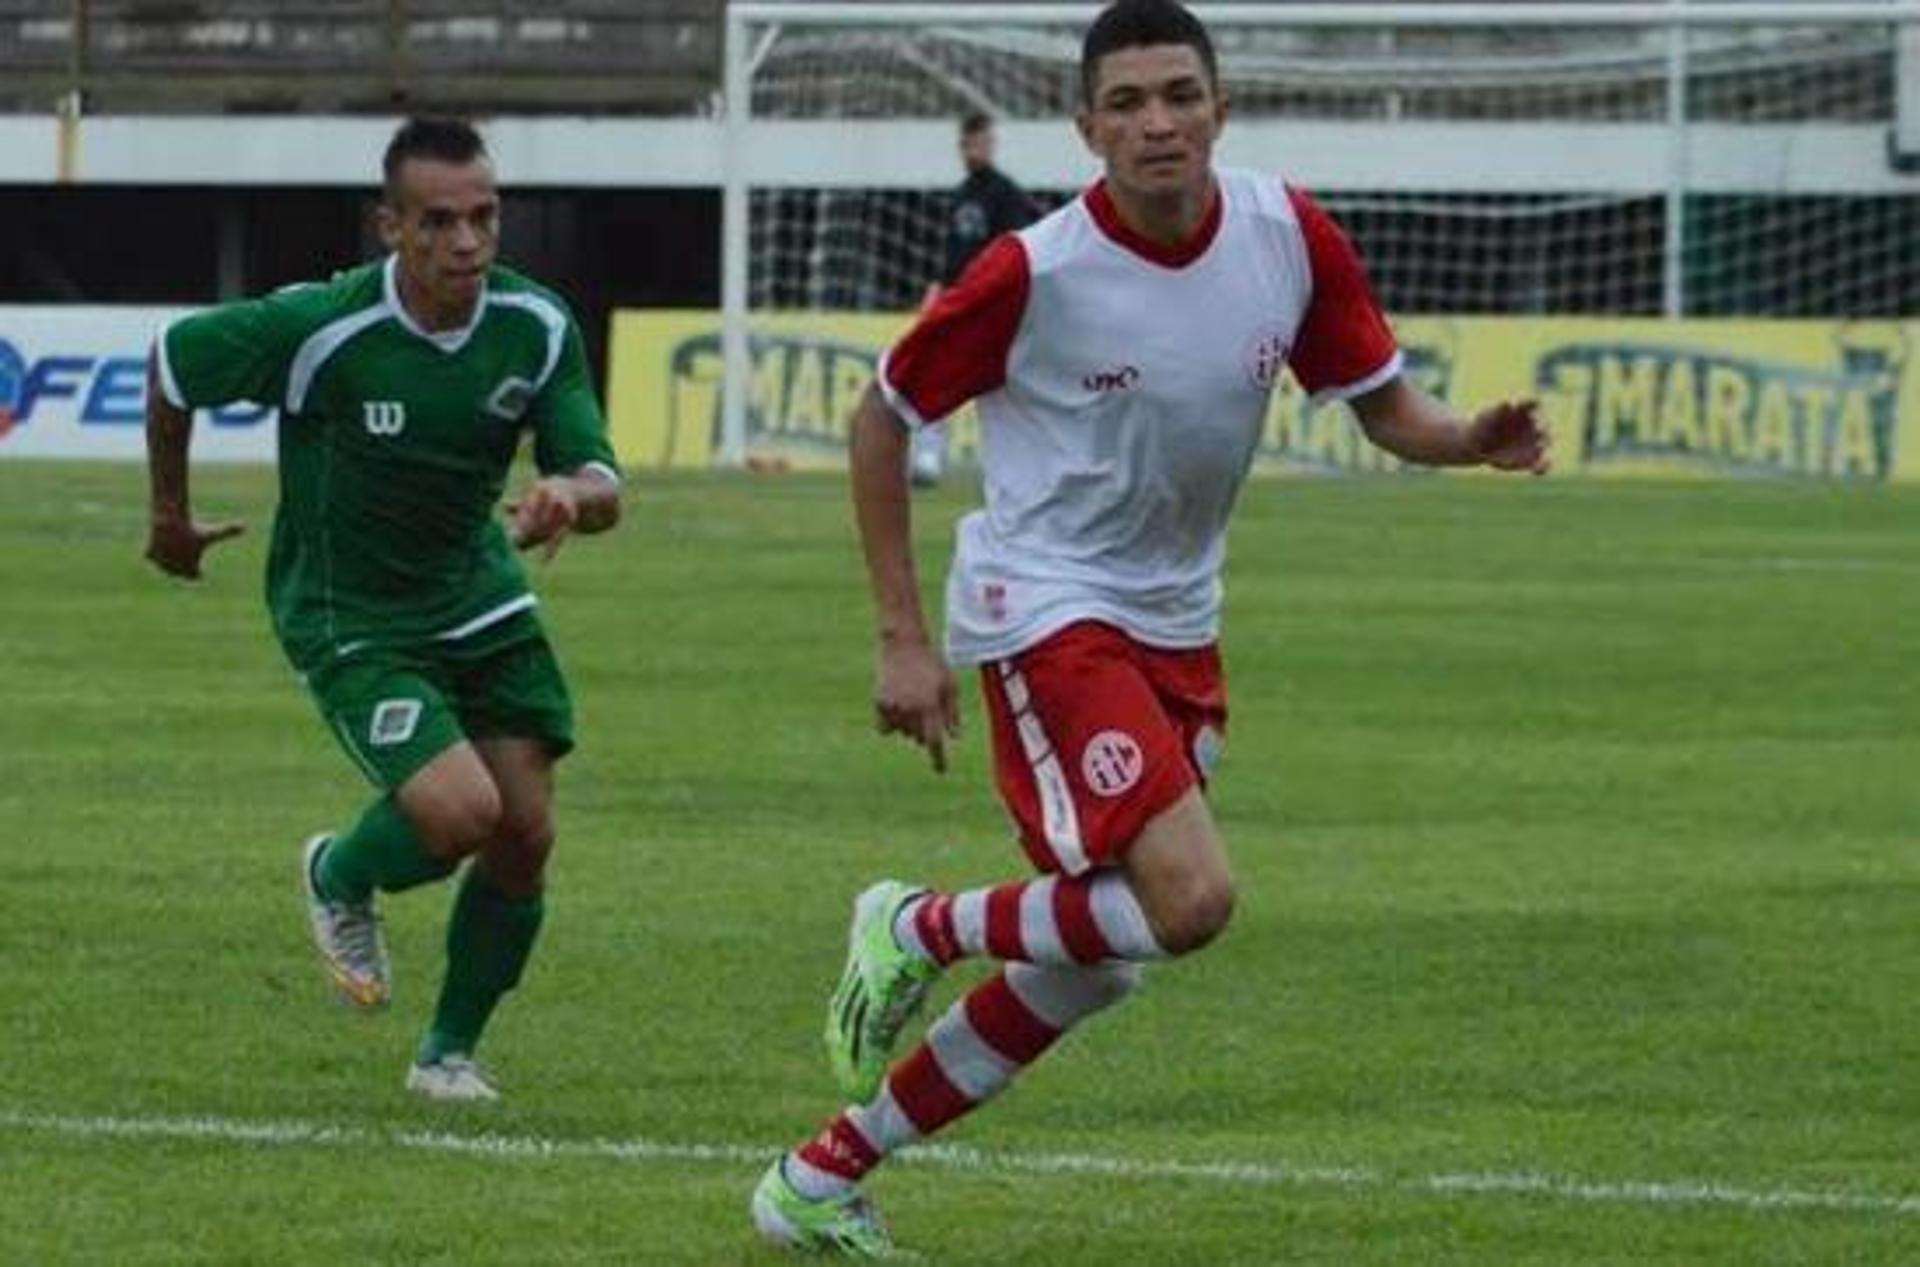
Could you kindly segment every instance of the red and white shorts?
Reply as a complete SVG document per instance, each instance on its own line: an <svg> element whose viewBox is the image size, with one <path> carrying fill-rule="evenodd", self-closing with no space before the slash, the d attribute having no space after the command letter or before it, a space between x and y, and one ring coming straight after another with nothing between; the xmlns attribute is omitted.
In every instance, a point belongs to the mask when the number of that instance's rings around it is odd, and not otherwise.
<svg viewBox="0 0 1920 1267"><path fill-rule="evenodd" d="M1227 717L1224 680L1217 646L1175 651L1146 646L1109 624L1084 622L1071 625L1010 658L982 665L982 685L991 721L997 783L1032 863L1043 872L1074 874L1118 862L1149 820L1171 806L1193 786L1203 786L1223 744Z"/></svg>

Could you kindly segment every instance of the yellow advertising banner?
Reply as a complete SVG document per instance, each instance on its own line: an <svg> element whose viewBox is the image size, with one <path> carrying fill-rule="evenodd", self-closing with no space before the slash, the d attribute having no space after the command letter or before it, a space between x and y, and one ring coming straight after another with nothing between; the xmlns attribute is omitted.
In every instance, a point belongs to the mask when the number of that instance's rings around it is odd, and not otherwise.
<svg viewBox="0 0 1920 1267"><path fill-rule="evenodd" d="M1537 398L1553 435L1556 472L1566 474L1770 478L1873 482L1920 479L1920 322L1742 321L1475 317L1409 319L1396 324L1410 377L1464 411L1502 398ZM843 466L847 422L882 350L904 330L910 315L794 313L756 316L752 337L747 459L761 467L807 469ZM698 311L626 311L615 313L610 344L609 414L622 461L636 467L705 467L719 450L721 357L718 314ZM1344 405L1315 406L1289 377L1274 392L1254 466L1259 473L1339 474L1394 470L1397 462L1366 443ZM950 459L965 465L978 455L978 427L970 409L951 420Z"/></svg>

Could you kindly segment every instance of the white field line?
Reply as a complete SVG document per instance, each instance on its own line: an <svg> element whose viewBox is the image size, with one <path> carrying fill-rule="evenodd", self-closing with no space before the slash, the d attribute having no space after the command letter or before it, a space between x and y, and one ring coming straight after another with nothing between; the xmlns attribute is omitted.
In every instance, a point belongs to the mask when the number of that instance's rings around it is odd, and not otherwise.
<svg viewBox="0 0 1920 1267"><path fill-rule="evenodd" d="M1710 558L1688 560L1686 564L1712 571L1804 572L1818 574L1912 574L1920 571L1920 565L1906 559L1883 557L1754 555L1750 556Z"/></svg>
<svg viewBox="0 0 1920 1267"><path fill-rule="evenodd" d="M1436 1195L1520 1196L1560 1202L1663 1207L1718 1207L1752 1211L1803 1211L1920 1217L1920 1198L1830 1189L1755 1188L1708 1180L1681 1181L1591 1180L1534 1173L1446 1173L1406 1175L1368 1167L1299 1166L1273 1161L1205 1162L1157 1161L1109 1155L999 1152L925 1144L902 1153L896 1161L922 1166L997 1174L1078 1175L1250 1187L1329 1187ZM163 1139L294 1148L336 1148L346 1150L406 1150L507 1159L595 1159L645 1163L690 1162L757 1167L779 1153L780 1146L737 1143L676 1143L643 1139L561 1138L213 1117L76 1116L0 1110L0 1132L51 1134L72 1139Z"/></svg>

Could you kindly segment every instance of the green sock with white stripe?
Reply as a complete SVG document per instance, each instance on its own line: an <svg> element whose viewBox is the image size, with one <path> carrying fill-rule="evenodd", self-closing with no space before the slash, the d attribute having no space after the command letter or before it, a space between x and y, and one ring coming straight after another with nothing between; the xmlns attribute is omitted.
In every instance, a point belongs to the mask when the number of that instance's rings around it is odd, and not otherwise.
<svg viewBox="0 0 1920 1267"><path fill-rule="evenodd" d="M449 876L457 864L432 855L390 795L375 801L350 829L332 839L321 853L315 869L315 879L322 896L333 902L365 902L376 888L387 893L398 892Z"/></svg>

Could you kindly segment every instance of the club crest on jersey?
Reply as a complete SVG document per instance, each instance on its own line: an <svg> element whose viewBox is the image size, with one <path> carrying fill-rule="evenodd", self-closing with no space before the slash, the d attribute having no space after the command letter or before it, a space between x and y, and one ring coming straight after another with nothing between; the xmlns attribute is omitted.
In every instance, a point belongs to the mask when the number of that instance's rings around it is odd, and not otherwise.
<svg viewBox="0 0 1920 1267"><path fill-rule="evenodd" d="M1138 367L1128 364L1112 368L1095 371L1083 376L1082 386L1087 391L1102 394L1131 390L1139 384L1142 375Z"/></svg>
<svg viewBox="0 0 1920 1267"><path fill-rule="evenodd" d="M404 403L398 400L363 401L363 422L368 433L377 436L397 436L403 431L406 421L406 413Z"/></svg>
<svg viewBox="0 0 1920 1267"><path fill-rule="evenodd" d="M1262 390L1270 390L1279 379L1286 362L1290 347L1286 332L1272 329L1257 332L1248 342L1244 357L1246 371L1252 384Z"/></svg>
<svg viewBox="0 0 1920 1267"><path fill-rule="evenodd" d="M533 385L525 379L510 377L501 382L488 399L485 406L488 412L507 421L517 421L523 416L533 396Z"/></svg>
<svg viewBox="0 0 1920 1267"><path fill-rule="evenodd" d="M1081 773L1086 786L1097 795L1107 798L1118 797L1137 784L1144 770L1144 756L1139 744L1129 733L1118 730L1106 730L1095 735L1084 748L1081 759Z"/></svg>

